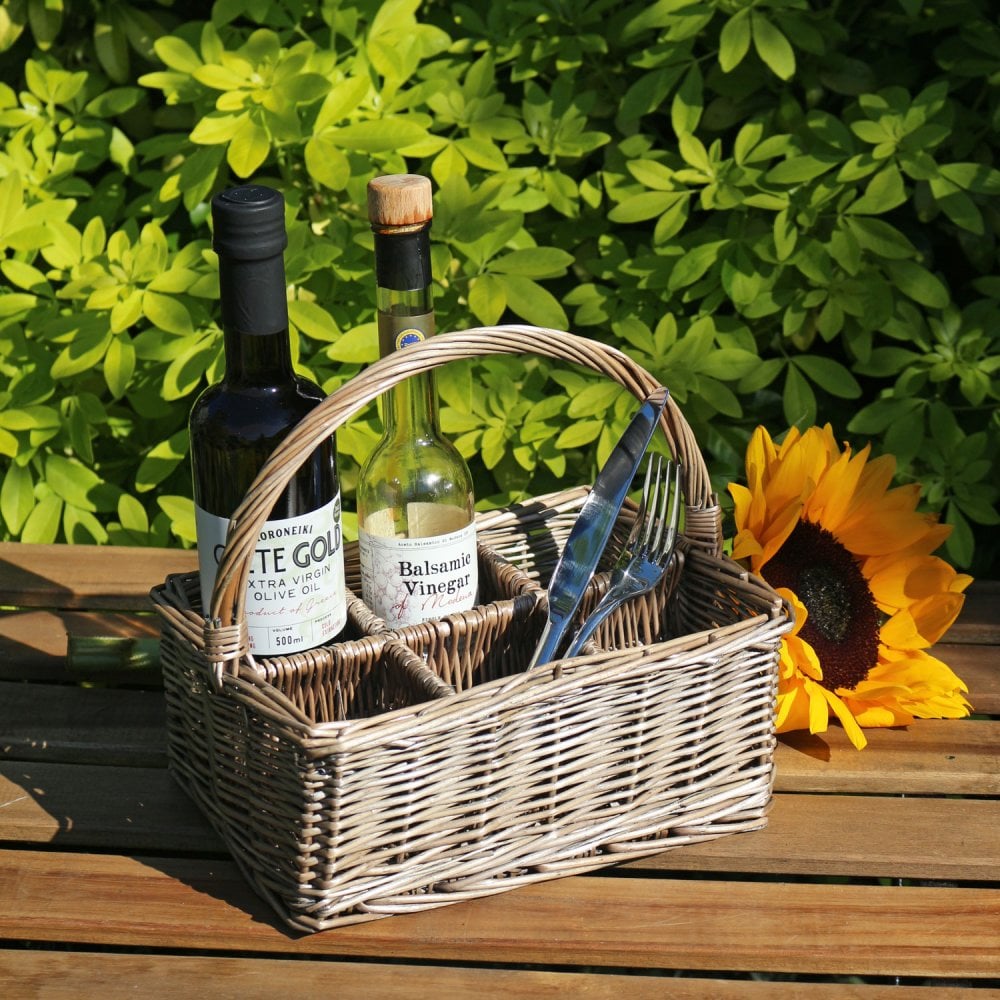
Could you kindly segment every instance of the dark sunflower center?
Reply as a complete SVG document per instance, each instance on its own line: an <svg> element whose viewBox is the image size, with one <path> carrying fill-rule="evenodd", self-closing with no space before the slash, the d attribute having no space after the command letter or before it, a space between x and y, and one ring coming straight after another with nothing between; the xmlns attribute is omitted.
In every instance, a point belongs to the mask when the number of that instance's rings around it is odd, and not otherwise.
<svg viewBox="0 0 1000 1000"><path fill-rule="evenodd" d="M811 522L801 520L778 552L763 568L763 575L772 586L788 588L795 592L808 610L808 619L799 634L817 652L823 671L823 685L832 691L838 688L852 689L865 678L878 659L879 635L881 616L857 561L832 533Z"/></svg>

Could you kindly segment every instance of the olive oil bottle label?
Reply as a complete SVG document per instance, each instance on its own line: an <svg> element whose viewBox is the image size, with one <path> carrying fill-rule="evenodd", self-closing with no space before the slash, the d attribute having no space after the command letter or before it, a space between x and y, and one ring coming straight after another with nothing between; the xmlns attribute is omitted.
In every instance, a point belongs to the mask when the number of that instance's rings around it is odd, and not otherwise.
<svg viewBox="0 0 1000 1000"><path fill-rule="evenodd" d="M478 566L474 523L430 537L391 537L391 519L381 525L379 513L369 518L365 528L359 531L359 553L361 565L363 598L373 612L394 629L470 609L475 606L478 588ZM465 512L453 507L429 504L409 504L410 529L421 516L411 508L418 507L435 508L422 514L424 523L446 516L464 518Z"/></svg>
<svg viewBox="0 0 1000 1000"><path fill-rule="evenodd" d="M346 593L340 513L340 496L316 511L289 518L266 521L255 547L248 585L245 612L251 652L257 655L291 654L321 645L336 636L346 624ZM195 505L202 605L207 615L214 584L230 521L207 512Z"/></svg>

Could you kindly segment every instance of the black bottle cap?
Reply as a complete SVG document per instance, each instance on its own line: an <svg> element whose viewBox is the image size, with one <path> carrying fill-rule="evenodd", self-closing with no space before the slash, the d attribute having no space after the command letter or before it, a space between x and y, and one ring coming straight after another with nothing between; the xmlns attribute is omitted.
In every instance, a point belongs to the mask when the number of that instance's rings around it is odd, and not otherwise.
<svg viewBox="0 0 1000 1000"><path fill-rule="evenodd" d="M281 254L287 245L284 216L284 199L279 191L260 185L247 185L222 191L212 199L214 230L213 247L219 253L236 259L249 260L265 259Z"/></svg>

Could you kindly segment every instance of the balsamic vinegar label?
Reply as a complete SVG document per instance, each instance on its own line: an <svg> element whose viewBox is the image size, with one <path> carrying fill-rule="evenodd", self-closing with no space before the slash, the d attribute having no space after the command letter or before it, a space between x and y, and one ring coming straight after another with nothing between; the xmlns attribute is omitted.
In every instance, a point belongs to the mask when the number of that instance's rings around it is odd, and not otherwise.
<svg viewBox="0 0 1000 1000"><path fill-rule="evenodd" d="M342 631L347 619L344 564L340 517L340 495L322 508L296 517L266 521L255 547L249 578L245 611L251 652L257 655L291 654L324 644ZM230 521L207 512L195 505L202 604L206 616Z"/></svg>
<svg viewBox="0 0 1000 1000"><path fill-rule="evenodd" d="M475 525L471 523L457 530L428 537L388 537L363 529L359 531L359 551L362 573L363 598L370 608L393 629L473 608L478 590L478 568Z"/></svg>
<svg viewBox="0 0 1000 1000"><path fill-rule="evenodd" d="M397 351L421 342L435 335L435 318L433 312L415 315L401 316L379 312L377 318L380 349L380 357L385 357Z"/></svg>

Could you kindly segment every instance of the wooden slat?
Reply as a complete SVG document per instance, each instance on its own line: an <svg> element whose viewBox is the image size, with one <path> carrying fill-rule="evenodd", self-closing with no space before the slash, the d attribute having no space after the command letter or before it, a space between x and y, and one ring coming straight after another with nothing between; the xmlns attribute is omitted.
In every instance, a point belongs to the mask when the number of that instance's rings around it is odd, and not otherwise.
<svg viewBox="0 0 1000 1000"><path fill-rule="evenodd" d="M968 644L938 643L932 650L933 655L948 665L965 683L969 690L968 698L971 703L974 714L1000 716L1000 653L997 646Z"/></svg>
<svg viewBox="0 0 1000 1000"><path fill-rule="evenodd" d="M590 1000L665 1000L758 1000L788 998L824 1000L933 1000L961 1000L970 994L960 986L910 986L739 980L670 976L541 971L348 962L307 963L289 959L227 958L22 950L0 951L0 976L11 998L44 996L48 1000L77 1000L81 997L99 997L103 1000L163 1000L206 995L244 1000L272 1000L276 997L371 997L378 1000L497 998L516 1000L568 997ZM996 996L979 990L974 997Z"/></svg>
<svg viewBox="0 0 1000 1000"><path fill-rule="evenodd" d="M776 755L776 787L781 790L815 792L1000 795L1000 722L977 720L921 720L904 729L868 730L869 748L858 753L837 725L818 736L798 731L781 737ZM161 766L165 759L165 720L162 693L0 683L0 758Z"/></svg>
<svg viewBox="0 0 1000 1000"><path fill-rule="evenodd" d="M149 610L149 588L163 581L169 573L194 571L197 565L196 553L192 550L143 548L139 547L88 547L60 545L34 545L7 542L0 544L0 605L65 609L78 608L126 610Z"/></svg>
<svg viewBox="0 0 1000 1000"><path fill-rule="evenodd" d="M694 871L989 881L1000 873L1000 800L777 794L766 829L674 850L624 866L634 871ZM199 812L163 769L86 766L32 762L0 762L0 842L50 844L64 849L224 853L224 847ZM901 831L905 831L906 850L900 850ZM960 846L955 843L956 831L961 830Z"/></svg>
<svg viewBox="0 0 1000 1000"><path fill-rule="evenodd" d="M840 727L832 724L827 732L816 736L803 731L781 735L776 755L776 788L783 790L819 792L992 795L1000 794L1000 721L966 720L919 720L905 729L867 729L868 748L856 751Z"/></svg>
<svg viewBox="0 0 1000 1000"><path fill-rule="evenodd" d="M951 643L976 643L996 646L1000 644L1000 580L975 580L965 593L965 603L958 619L945 636L946 640Z"/></svg>
<svg viewBox="0 0 1000 1000"><path fill-rule="evenodd" d="M164 768L124 767L23 762L0 762L0 842L50 844L67 849L112 849L121 852L142 851L224 853L224 846L200 812Z"/></svg>
<svg viewBox="0 0 1000 1000"><path fill-rule="evenodd" d="M690 846L636 862L633 867L643 870L690 870L868 878L993 881L1000 877L1000 800L914 797L776 794L765 829Z"/></svg>
<svg viewBox="0 0 1000 1000"><path fill-rule="evenodd" d="M32 685L0 681L0 759L112 764L136 766L163 766L166 759L165 702L161 691L108 690L54 685Z"/></svg>
<svg viewBox="0 0 1000 1000"><path fill-rule="evenodd" d="M0 940L25 940L155 948L411 959L466 962L472 954L487 963L550 965L556 956L561 966L796 972L827 974L988 977L996 975L1000 940L1000 890L869 886L605 877L567 878L445 908L341 928L327 933L297 936L277 925L264 905L252 898L233 865L226 862L17 851L0 851Z"/></svg>
<svg viewBox="0 0 1000 1000"><path fill-rule="evenodd" d="M155 614L36 610L30 611L0 612L0 680L25 680L45 682L78 682L81 678L70 669L67 663L67 653L71 640L98 637L118 637L124 639L159 639L159 619Z"/></svg>

